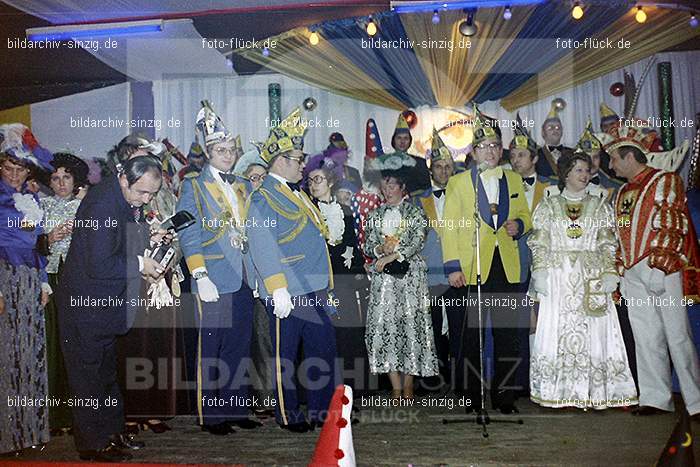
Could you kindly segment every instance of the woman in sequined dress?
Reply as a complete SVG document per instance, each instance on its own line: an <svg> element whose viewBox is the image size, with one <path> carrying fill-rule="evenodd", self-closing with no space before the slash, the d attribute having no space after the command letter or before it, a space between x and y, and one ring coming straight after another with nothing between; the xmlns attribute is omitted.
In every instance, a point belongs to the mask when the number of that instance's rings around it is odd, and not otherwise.
<svg viewBox="0 0 700 467"><path fill-rule="evenodd" d="M373 260L370 270L371 284L366 333L366 342L370 371L374 373L388 373L392 386L392 398L413 398L413 376L433 376L439 374L434 342L428 295L427 268L424 260L420 254L425 239L427 222L421 209L408 201L404 174L400 169L391 171L382 170L383 176L380 188L387 202L371 213L367 220L364 253Z"/></svg>
<svg viewBox="0 0 700 467"><path fill-rule="evenodd" d="M57 290L62 265L70 245L74 219L81 200L87 192L87 177L89 170L88 165L78 157L68 153L56 153L51 164L54 169L49 178L49 185L55 195L41 199L41 206L44 212L44 228L48 232L49 254L46 269L51 289ZM59 435L67 431L72 425L70 407L66 404L70 396L62 351L61 353L56 303L52 296L46 308L46 339L49 395L52 399L61 401L60 405L52 406L49 411L49 421L52 436Z"/></svg>

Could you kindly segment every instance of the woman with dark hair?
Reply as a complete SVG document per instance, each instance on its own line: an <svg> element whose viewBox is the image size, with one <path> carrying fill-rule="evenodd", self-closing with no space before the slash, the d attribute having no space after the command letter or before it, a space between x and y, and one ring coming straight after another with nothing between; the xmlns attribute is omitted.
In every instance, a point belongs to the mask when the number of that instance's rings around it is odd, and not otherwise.
<svg viewBox="0 0 700 467"><path fill-rule="evenodd" d="M533 256L530 293L536 296L540 303L534 346L531 350L530 374L531 400L543 406L557 408L567 407L603 409L637 404L637 394L629 366L618 318L612 297L619 281L615 265L616 241L614 212L603 195L594 196L586 192L590 177L591 159L584 153L564 154L558 161L560 193L544 198L535 209L533 216L533 231L527 241Z"/></svg>
<svg viewBox="0 0 700 467"><path fill-rule="evenodd" d="M426 263L420 254L426 237L427 221L421 209L409 201L406 185L404 158L395 155L379 156L375 164L382 173L381 190L386 202L368 215L364 253L373 260L370 270L370 299L367 319L366 342L371 373L388 373L392 388L392 398L413 398L413 376L434 376L438 374L438 365L435 348L430 310Z"/></svg>
<svg viewBox="0 0 700 467"><path fill-rule="evenodd" d="M333 321L336 332L336 342L339 356L343 362L343 367L350 372L359 367L357 361L364 361L366 356L363 350L364 326L364 297L369 284L363 265L364 261L357 244L352 213L349 207L343 205L336 199L335 191L340 181L332 163L321 154L321 159L311 158L305 169L307 174L305 179L313 201L319 209L328 228L329 235L326 240L333 272L334 291L337 302L338 314ZM357 392L361 392L367 388L358 385L359 379L346 382L357 387ZM366 365L362 364L362 368L366 373Z"/></svg>
<svg viewBox="0 0 700 467"><path fill-rule="evenodd" d="M26 403L26 401L44 401L48 394L47 381L44 307L48 301L51 291L45 269L46 259L40 254L41 244L45 237L42 226L43 215L36 195L28 192L26 182L32 166L50 171L51 154L39 146L28 128L21 124L0 125L0 216L3 220L0 224L0 402L3 406L0 422L0 453L20 454L24 448L41 447L49 441L48 412L45 407Z"/></svg>
<svg viewBox="0 0 700 467"><path fill-rule="evenodd" d="M54 170L49 177L49 185L55 195L40 200L44 214L44 226L48 234L49 255L46 270L51 288L57 290L60 273L70 245L74 219L81 201L87 191L87 178L89 166L79 158L69 153L56 153L51 164ZM70 396L62 351L61 353L56 301L52 298L46 306L46 338L49 396L54 400L60 400L61 404L49 408L49 422L52 436L61 435L71 427L71 414L67 401Z"/></svg>

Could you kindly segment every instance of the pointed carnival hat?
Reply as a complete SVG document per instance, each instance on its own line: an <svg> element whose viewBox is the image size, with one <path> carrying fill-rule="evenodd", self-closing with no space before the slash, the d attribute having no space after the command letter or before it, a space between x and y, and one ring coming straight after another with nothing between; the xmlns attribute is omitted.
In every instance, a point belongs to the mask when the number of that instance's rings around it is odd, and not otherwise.
<svg viewBox="0 0 700 467"><path fill-rule="evenodd" d="M40 145L29 128L25 125L21 123L12 123L8 124L0 125L0 152L6 153L10 158L21 163L28 164L42 170L49 171L53 170L51 163L53 157L52 153Z"/></svg>
<svg viewBox="0 0 700 467"><path fill-rule="evenodd" d="M439 134L436 128L433 126L433 133L431 146L430 157L431 163L441 160L447 160L453 162L453 158L451 152L442 139Z"/></svg>
<svg viewBox="0 0 700 467"><path fill-rule="evenodd" d="M365 159L369 161L373 160L384 153L380 135L375 120L371 118L366 121L365 155Z"/></svg>
<svg viewBox="0 0 700 467"><path fill-rule="evenodd" d="M605 102L601 102L599 107L600 119L600 128L603 132L603 127L611 123L618 122L620 118L618 114L609 107Z"/></svg>
<svg viewBox="0 0 700 467"><path fill-rule="evenodd" d="M584 131L580 137L574 152L582 152L586 154L590 155L601 149L602 145L599 139L595 135L593 131L592 122L591 118L589 115Z"/></svg>
<svg viewBox="0 0 700 467"><path fill-rule="evenodd" d="M313 456L308 467L328 467L332 466L345 467L352 467L356 465L352 434L351 418L353 395L352 389L346 385L340 385L336 387L328 409L328 414L317 442Z"/></svg>
<svg viewBox="0 0 700 467"><path fill-rule="evenodd" d="M226 141L231 141L235 138L226 128L222 120L214 111L209 101L205 100L201 102L202 107L198 113L196 118L195 129L195 133L196 141L200 146L207 157L211 157L207 152L207 146Z"/></svg>
<svg viewBox="0 0 700 467"><path fill-rule="evenodd" d="M262 147L261 156L264 161L269 164L276 157L284 153L296 149L302 151L304 144L304 134L306 130L307 122L301 119L301 108L296 108L284 119L276 126L272 128L267 139Z"/></svg>
<svg viewBox="0 0 700 467"><path fill-rule="evenodd" d="M478 108L476 103L472 103L475 116L474 115L473 124L473 145L476 145L488 138L496 138L501 139L500 130L495 127L494 120L484 115Z"/></svg>
<svg viewBox="0 0 700 467"><path fill-rule="evenodd" d="M518 112L516 115L516 124L514 128L514 136L509 146L509 149L522 149L529 150L533 157L537 151L537 145L524 125Z"/></svg>
<svg viewBox="0 0 700 467"><path fill-rule="evenodd" d="M241 151L242 153L243 149L242 145L241 136L237 134L233 140L234 144L234 148Z"/></svg>
<svg viewBox="0 0 700 467"><path fill-rule="evenodd" d="M412 144L412 137L408 123L406 119L403 114L399 114L397 121L391 140L391 145L395 150L394 144L394 140L397 135L403 134L407 134L410 139L410 144Z"/></svg>
<svg viewBox="0 0 700 467"><path fill-rule="evenodd" d="M558 105L558 102L562 100L553 99L551 103L549 111L542 125L543 126L551 122L557 122L561 125L561 121L559 115L561 109L561 104Z"/></svg>

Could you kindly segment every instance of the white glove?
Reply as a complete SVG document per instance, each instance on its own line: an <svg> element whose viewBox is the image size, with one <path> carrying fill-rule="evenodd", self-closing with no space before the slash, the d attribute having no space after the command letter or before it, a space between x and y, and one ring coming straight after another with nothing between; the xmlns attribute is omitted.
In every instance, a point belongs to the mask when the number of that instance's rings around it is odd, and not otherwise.
<svg viewBox="0 0 700 467"><path fill-rule="evenodd" d="M548 291L546 283L546 279L547 275L545 271L538 271L532 273L531 280L533 290L540 296L548 296Z"/></svg>
<svg viewBox="0 0 700 467"><path fill-rule="evenodd" d="M659 269L653 268L649 277L648 287L649 291L656 295L662 295L665 291L665 287L664 280L666 275L663 271Z"/></svg>
<svg viewBox="0 0 700 467"><path fill-rule="evenodd" d="M274 308L273 312L276 317L282 319L288 317L294 307L292 302L290 293L288 292L287 288L279 288L273 291L273 296Z"/></svg>
<svg viewBox="0 0 700 467"><path fill-rule="evenodd" d="M613 293L617 288L620 278L615 274L604 274L601 281L602 292L607 293Z"/></svg>
<svg viewBox="0 0 700 467"><path fill-rule="evenodd" d="M196 281L198 292L200 299L205 302L214 302L218 301L219 297L218 289L214 283L207 277L203 277Z"/></svg>
<svg viewBox="0 0 700 467"><path fill-rule="evenodd" d="M348 269L350 269L352 265L353 253L354 252L352 247L347 245L346 249L342 255L341 255L344 259L344 266Z"/></svg>

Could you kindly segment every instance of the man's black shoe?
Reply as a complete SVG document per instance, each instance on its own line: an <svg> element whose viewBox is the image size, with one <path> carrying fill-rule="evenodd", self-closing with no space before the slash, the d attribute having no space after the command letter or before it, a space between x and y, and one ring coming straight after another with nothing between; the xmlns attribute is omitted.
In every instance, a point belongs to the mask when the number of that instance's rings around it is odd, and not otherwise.
<svg viewBox="0 0 700 467"><path fill-rule="evenodd" d="M261 422L252 419L246 418L228 422L229 426L235 426L247 430L254 429L264 426Z"/></svg>
<svg viewBox="0 0 700 467"><path fill-rule="evenodd" d="M226 422L210 425L202 425L201 427L202 431L206 431L211 434L221 436L230 434L236 431Z"/></svg>
<svg viewBox="0 0 700 467"><path fill-rule="evenodd" d="M137 450L141 449L145 447L145 443L134 439L133 436L123 433L118 434L110 436L110 443L116 447L120 449L127 450Z"/></svg>
<svg viewBox="0 0 700 467"><path fill-rule="evenodd" d="M640 406L632 411L632 416L644 416L659 415L672 413L655 407L649 406Z"/></svg>
<svg viewBox="0 0 700 467"><path fill-rule="evenodd" d="M309 431L313 431L314 428L308 423L305 421L297 423L285 425L280 425L280 427L291 432L296 433L305 433Z"/></svg>
<svg viewBox="0 0 700 467"><path fill-rule="evenodd" d="M124 452L113 444L109 444L106 448L99 450L93 450L79 451L79 456L81 460L111 463L122 462L130 460L133 456L127 452Z"/></svg>
<svg viewBox="0 0 700 467"><path fill-rule="evenodd" d="M519 413L519 410L512 404L501 404L499 408L500 412L505 415L509 415L515 413Z"/></svg>

